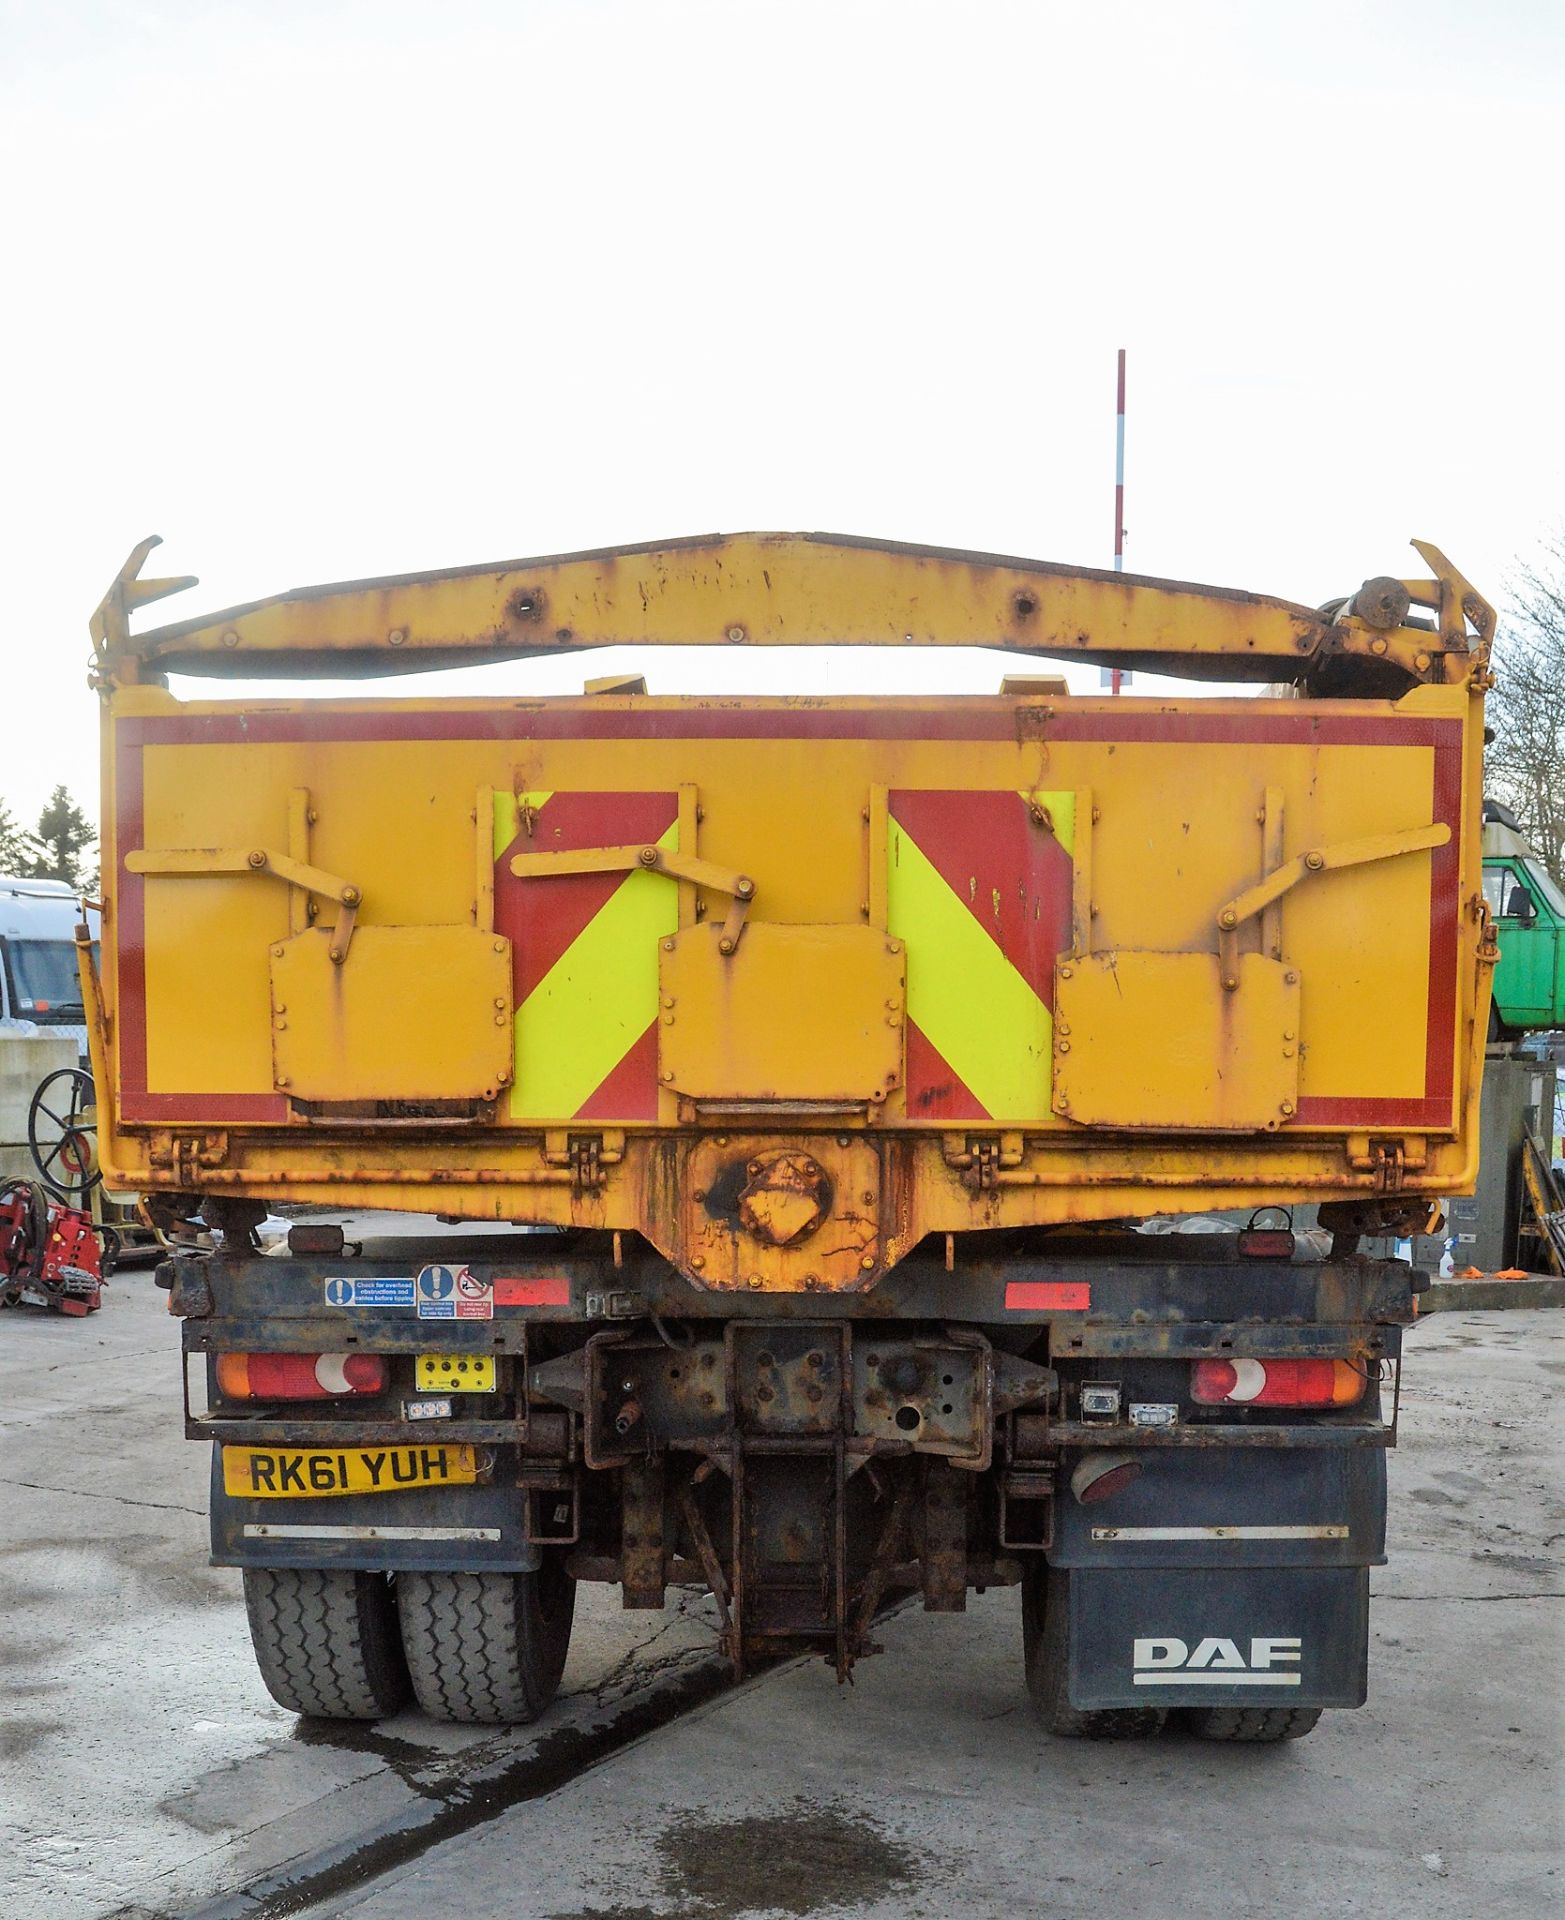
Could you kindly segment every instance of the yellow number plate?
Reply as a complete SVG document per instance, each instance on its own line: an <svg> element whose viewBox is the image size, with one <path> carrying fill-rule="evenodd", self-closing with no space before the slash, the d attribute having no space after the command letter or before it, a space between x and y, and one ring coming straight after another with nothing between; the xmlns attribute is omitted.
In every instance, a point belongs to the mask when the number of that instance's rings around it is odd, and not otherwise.
<svg viewBox="0 0 1565 1920"><path fill-rule="evenodd" d="M416 1357L416 1385L420 1391L489 1393L497 1390L496 1360L492 1357L444 1354L421 1354Z"/></svg>
<svg viewBox="0 0 1565 1920"><path fill-rule="evenodd" d="M223 1448L224 1488L229 1495L251 1498L307 1498L391 1491L421 1486L469 1484L478 1478L475 1448L463 1444L355 1449L280 1449L230 1446Z"/></svg>

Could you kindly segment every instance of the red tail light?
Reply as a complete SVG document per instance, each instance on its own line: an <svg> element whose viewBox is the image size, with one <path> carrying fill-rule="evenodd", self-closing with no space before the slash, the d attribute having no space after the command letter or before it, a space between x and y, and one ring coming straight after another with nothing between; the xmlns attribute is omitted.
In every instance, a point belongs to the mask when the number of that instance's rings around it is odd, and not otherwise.
<svg viewBox="0 0 1565 1920"><path fill-rule="evenodd" d="M1295 1249L1295 1240L1292 1231L1248 1228L1240 1232L1237 1241L1237 1250L1241 1257L1254 1258L1292 1259Z"/></svg>
<svg viewBox="0 0 1565 1920"><path fill-rule="evenodd" d="M383 1357L365 1354L240 1353L224 1353L217 1358L216 1372L219 1389L228 1399L331 1399L384 1392L387 1380L387 1363Z"/></svg>
<svg viewBox="0 0 1565 1920"><path fill-rule="evenodd" d="M1192 1399L1201 1405L1338 1406L1355 1405L1364 1395L1368 1377L1361 1367L1343 1359L1266 1359L1199 1359L1192 1366Z"/></svg>

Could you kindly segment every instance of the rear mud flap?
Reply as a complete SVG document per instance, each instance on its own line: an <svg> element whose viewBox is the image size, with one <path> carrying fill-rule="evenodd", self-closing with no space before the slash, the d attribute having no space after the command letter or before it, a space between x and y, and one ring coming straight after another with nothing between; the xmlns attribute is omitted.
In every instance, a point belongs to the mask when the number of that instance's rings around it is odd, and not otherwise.
<svg viewBox="0 0 1565 1920"><path fill-rule="evenodd" d="M1069 1693L1072 1705L1084 1709L1131 1707L1357 1707L1366 1698L1368 1646L1368 1570L1364 1568L1251 1567L1075 1568L1070 1582Z"/></svg>
<svg viewBox="0 0 1565 1920"><path fill-rule="evenodd" d="M224 1492L219 1448L214 1445L210 1503L212 1564L221 1566L339 1568L366 1571L535 1571L542 1563L541 1551L526 1538L526 1496L516 1488L488 1485L409 1487L393 1493L293 1499L239 1498Z"/></svg>

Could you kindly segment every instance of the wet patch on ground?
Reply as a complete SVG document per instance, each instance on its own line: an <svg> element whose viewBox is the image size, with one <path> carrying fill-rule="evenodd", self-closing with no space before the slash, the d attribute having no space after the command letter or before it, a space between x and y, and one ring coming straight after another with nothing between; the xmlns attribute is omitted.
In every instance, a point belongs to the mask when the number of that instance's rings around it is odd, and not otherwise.
<svg viewBox="0 0 1565 1920"><path fill-rule="evenodd" d="M678 1820L656 1842L658 1891L666 1905L588 1906L549 1916L549 1920L711 1920L740 1920L747 1915L779 1913L801 1917L837 1907L853 1908L908 1891L929 1873L928 1856L892 1837L863 1813L836 1805L797 1801L777 1813L718 1819L689 1815Z"/></svg>
<svg viewBox="0 0 1565 1920"><path fill-rule="evenodd" d="M29 1753L53 1732L58 1730L55 1722L44 1720L14 1719L0 1727L0 1761L9 1762L19 1759Z"/></svg>

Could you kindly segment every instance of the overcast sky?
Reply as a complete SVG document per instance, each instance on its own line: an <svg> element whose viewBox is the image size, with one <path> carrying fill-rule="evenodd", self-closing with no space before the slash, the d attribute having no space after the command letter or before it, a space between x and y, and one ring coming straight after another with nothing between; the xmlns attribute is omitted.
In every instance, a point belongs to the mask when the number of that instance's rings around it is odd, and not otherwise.
<svg viewBox="0 0 1565 1920"><path fill-rule="evenodd" d="M5 715L0 795L29 818L56 779L96 801L95 703L85 689L86 619L131 544L154 530L167 540L152 565L203 581L147 625L301 584L721 529L817 528L1107 565L1112 545L1114 350L1129 349L1128 567L1319 601L1374 573L1416 569L1407 538L1432 538L1488 593L1565 513L1564 249L1565 6L1518 0L1274 4L950 5L660 0L438 5L0 0ZM716 686L795 691L814 660L714 653L651 660L653 691ZM566 690L615 660L489 669L488 684ZM993 689L997 660L920 661L931 684ZM885 661L838 667L831 685L873 685Z"/></svg>

